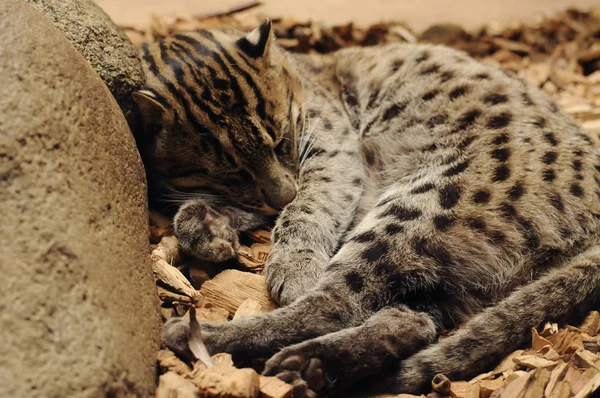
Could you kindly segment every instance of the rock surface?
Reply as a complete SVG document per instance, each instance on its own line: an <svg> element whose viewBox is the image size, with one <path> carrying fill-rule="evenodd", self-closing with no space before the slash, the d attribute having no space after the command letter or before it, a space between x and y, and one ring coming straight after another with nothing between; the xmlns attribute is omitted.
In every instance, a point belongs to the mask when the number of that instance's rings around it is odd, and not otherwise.
<svg viewBox="0 0 600 398"><path fill-rule="evenodd" d="M144 83L143 71L135 49L125 34L117 27L106 13L91 0L23 0L50 19L55 26L59 28L80 53L86 58L105 83L121 107L133 132L137 133L139 126L134 114L135 105L131 96L132 92L141 88Z"/></svg>
<svg viewBox="0 0 600 398"><path fill-rule="evenodd" d="M0 4L0 112L0 273L0 397L151 397L155 388L155 360L159 345L159 317L156 291L149 261L146 191L143 167L127 124L114 99L102 81L85 60L48 20L21 0L2 0Z"/></svg>

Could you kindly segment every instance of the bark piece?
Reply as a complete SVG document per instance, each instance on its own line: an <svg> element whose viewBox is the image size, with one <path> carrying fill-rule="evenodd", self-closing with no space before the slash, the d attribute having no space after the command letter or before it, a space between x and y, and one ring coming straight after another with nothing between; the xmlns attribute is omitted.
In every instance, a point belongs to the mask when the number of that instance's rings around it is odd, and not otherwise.
<svg viewBox="0 0 600 398"><path fill-rule="evenodd" d="M211 280L204 283L199 292L208 300L213 303L217 303L231 313L235 313L238 308L246 299L251 298L259 302L263 310L268 311L274 310L277 306L271 301L266 288L266 282L264 276L235 270L224 270Z"/></svg>
<svg viewBox="0 0 600 398"><path fill-rule="evenodd" d="M260 398L293 398L293 386L286 383L275 377L260 376Z"/></svg>
<svg viewBox="0 0 600 398"><path fill-rule="evenodd" d="M551 372L547 369L540 369L535 372L534 380L527 389L524 395L524 398L543 398L545 388L550 378Z"/></svg>
<svg viewBox="0 0 600 398"><path fill-rule="evenodd" d="M480 396L483 398L488 398L495 391L499 389L504 386L505 382L504 378L500 377L500 378L492 380L483 380L479 381L480 389Z"/></svg>
<svg viewBox="0 0 600 398"><path fill-rule="evenodd" d="M258 314L262 312L262 307L260 303L252 298L248 298L242 303L233 316L233 320L239 319L244 317Z"/></svg>

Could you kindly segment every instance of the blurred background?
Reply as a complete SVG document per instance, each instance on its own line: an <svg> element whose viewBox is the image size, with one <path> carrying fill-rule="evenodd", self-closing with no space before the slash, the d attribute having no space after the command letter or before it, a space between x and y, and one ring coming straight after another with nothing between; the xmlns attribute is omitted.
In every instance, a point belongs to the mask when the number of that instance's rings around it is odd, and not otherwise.
<svg viewBox="0 0 600 398"><path fill-rule="evenodd" d="M459 24L468 29L474 29L485 23L493 22L505 24L518 20L528 22L543 15L547 16L571 7L583 9L600 5L598 0L430 0L264 0L252 11L266 15L331 24L342 24L353 22L358 25L366 25L389 20L405 22L418 32L433 24L446 22ZM168 17L197 15L201 16L252 3L244 0L95 0L113 19L119 25L141 28L148 24L152 14Z"/></svg>

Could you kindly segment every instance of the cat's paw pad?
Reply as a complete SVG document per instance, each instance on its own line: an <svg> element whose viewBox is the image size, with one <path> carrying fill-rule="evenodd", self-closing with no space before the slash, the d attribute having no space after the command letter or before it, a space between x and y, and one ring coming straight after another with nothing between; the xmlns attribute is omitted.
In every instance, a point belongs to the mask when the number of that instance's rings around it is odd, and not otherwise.
<svg viewBox="0 0 600 398"><path fill-rule="evenodd" d="M305 356L296 352L285 352L285 350L271 358L267 363L264 374L270 376L274 376L287 383L292 385L294 389L294 397L314 397L328 385L321 360L315 357Z"/></svg>
<svg viewBox="0 0 600 398"><path fill-rule="evenodd" d="M200 259L215 262L222 262L235 257L239 246L239 240L237 232L231 227L229 218L221 214L206 204L197 202L186 204L180 208L174 220L175 228L175 233L178 238L182 252Z"/></svg>

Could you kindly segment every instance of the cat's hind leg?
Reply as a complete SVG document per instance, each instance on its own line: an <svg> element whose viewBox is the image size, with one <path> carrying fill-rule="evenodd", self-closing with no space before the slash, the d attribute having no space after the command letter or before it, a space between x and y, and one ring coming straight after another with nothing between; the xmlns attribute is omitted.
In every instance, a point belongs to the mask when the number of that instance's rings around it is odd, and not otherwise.
<svg viewBox="0 0 600 398"><path fill-rule="evenodd" d="M538 327L546 321L561 321L573 316L581 315L600 306L600 246L594 246L574 258L564 267L554 270L532 283L519 289L495 306L486 310L468 322L455 334L407 359L402 365L402 371L390 380L388 392L393 393L409 392L417 393L427 389L434 375L441 373L453 380L465 379L487 370L508 354L530 339L532 328Z"/></svg>
<svg viewBox="0 0 600 398"><path fill-rule="evenodd" d="M285 348L267 362L264 374L277 377L294 385L294 397L309 397L347 387L353 383L379 373L391 364L411 355L434 339L436 335L436 329L433 320L425 313L412 311L404 305L394 307L387 307L376 313L362 325L332 333Z"/></svg>

